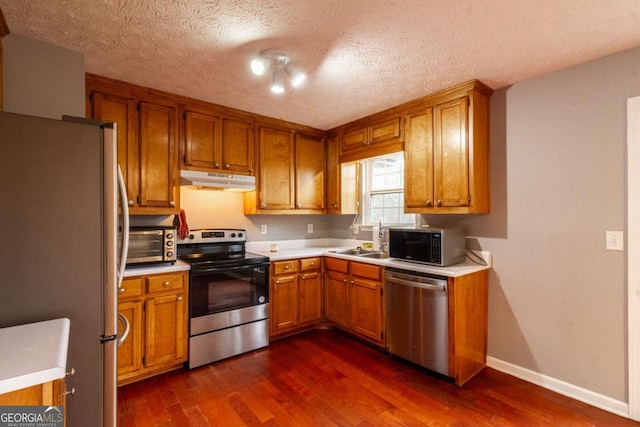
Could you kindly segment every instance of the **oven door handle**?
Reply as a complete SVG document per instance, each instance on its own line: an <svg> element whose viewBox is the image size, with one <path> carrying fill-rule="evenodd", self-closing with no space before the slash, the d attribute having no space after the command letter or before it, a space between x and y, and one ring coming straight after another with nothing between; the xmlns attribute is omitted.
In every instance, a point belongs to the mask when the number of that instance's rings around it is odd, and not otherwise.
<svg viewBox="0 0 640 427"><path fill-rule="evenodd" d="M259 268L267 268L269 265L269 263L262 263L260 264L256 264L236 266L222 267L216 267L206 268L202 269L197 267L195 269L193 266L190 272L193 275L200 275L212 273L222 273L231 271L252 269Z"/></svg>

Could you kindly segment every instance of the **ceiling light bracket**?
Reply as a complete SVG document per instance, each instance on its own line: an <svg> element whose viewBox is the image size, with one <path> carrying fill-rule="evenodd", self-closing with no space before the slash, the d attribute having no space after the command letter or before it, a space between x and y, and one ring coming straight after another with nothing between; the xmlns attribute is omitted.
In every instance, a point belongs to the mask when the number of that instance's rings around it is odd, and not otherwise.
<svg viewBox="0 0 640 427"><path fill-rule="evenodd" d="M273 75L270 90L275 93L282 93L286 90L285 83L285 75L288 77L290 85L294 87L299 86L306 78L305 74L295 68L291 63L290 57L285 53L273 50L266 50L260 53L259 57L253 59L251 63L251 69L255 75L262 75L269 68L273 70Z"/></svg>

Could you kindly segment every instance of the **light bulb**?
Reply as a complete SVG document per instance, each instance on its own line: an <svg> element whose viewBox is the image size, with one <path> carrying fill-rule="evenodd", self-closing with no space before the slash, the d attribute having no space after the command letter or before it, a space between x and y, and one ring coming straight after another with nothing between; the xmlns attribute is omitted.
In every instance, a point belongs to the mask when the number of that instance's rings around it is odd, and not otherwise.
<svg viewBox="0 0 640 427"><path fill-rule="evenodd" d="M279 94L284 92L285 90L284 79L283 81L282 71L281 67L278 67L274 73L271 87L271 91L274 93Z"/></svg>
<svg viewBox="0 0 640 427"><path fill-rule="evenodd" d="M295 67L288 64L285 66L285 70L289 76L291 81L291 86L296 87L302 84L306 78L306 75Z"/></svg>
<svg viewBox="0 0 640 427"><path fill-rule="evenodd" d="M251 68L252 72L256 75L262 75L264 72L266 68L264 61L259 59L255 59L251 61Z"/></svg>

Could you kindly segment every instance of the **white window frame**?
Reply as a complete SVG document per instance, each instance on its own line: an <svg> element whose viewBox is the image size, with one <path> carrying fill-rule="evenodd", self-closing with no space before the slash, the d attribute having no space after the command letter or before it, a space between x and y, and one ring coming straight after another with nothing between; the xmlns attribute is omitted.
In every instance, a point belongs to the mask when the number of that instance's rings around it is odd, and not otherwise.
<svg viewBox="0 0 640 427"><path fill-rule="evenodd" d="M370 211L371 207L370 199L372 179L372 163L377 160L388 157L397 156L404 161L404 152L396 152L361 160L360 168L361 172L360 183L361 181L360 191L361 209L360 224L364 229L379 225L373 222ZM400 202L402 204L398 207L403 208L404 204L404 175L401 181L401 186L382 190L376 190L372 192L376 194L393 193L401 192ZM401 223L383 223L382 226L416 226L418 219L418 215L412 214L405 214L413 217L413 221Z"/></svg>

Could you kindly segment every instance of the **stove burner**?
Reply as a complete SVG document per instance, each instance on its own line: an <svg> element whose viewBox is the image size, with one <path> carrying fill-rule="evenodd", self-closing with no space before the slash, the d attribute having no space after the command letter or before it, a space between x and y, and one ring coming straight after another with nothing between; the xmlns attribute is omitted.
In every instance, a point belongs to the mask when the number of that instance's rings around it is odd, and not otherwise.
<svg viewBox="0 0 640 427"><path fill-rule="evenodd" d="M232 229L203 229L201 230L193 230L187 238L178 240L178 259L190 264L192 270L206 270L214 268L220 268L260 264L270 262L268 257L245 252L246 233L244 230Z"/></svg>

